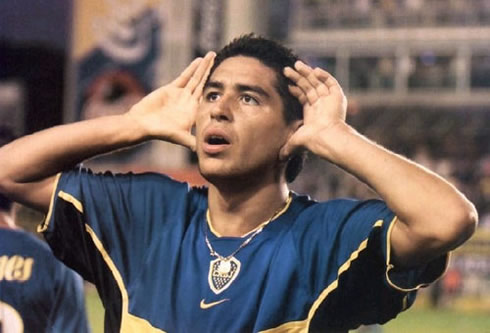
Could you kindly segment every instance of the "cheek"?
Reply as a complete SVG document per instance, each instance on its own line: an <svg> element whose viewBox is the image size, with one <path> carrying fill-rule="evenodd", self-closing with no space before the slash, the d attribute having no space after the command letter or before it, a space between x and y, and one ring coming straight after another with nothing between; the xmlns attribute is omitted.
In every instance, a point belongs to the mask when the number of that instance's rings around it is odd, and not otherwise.
<svg viewBox="0 0 490 333"><path fill-rule="evenodd" d="M285 143L287 138L286 135L286 129L275 127L266 127L256 126L249 129L250 133L249 138L250 139L247 145L250 149L259 154L270 155L277 155L279 151Z"/></svg>

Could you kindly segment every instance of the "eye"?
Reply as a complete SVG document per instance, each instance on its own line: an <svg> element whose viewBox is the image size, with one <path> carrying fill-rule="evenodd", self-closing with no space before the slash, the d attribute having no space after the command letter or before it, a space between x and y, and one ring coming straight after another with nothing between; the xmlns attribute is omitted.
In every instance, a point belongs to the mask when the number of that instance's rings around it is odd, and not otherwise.
<svg viewBox="0 0 490 333"><path fill-rule="evenodd" d="M259 102L253 97L249 95L243 95L241 98L241 99L245 104L252 105L259 105Z"/></svg>
<svg viewBox="0 0 490 333"><path fill-rule="evenodd" d="M209 102L214 102L218 100L219 98L219 94L216 92L208 92L210 93L206 94L206 100Z"/></svg>

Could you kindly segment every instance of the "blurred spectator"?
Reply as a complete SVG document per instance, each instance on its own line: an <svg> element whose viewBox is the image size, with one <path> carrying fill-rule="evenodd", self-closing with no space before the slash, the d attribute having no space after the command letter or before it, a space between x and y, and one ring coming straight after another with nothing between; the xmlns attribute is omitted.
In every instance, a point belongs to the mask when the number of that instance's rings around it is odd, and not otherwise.
<svg viewBox="0 0 490 333"><path fill-rule="evenodd" d="M83 282L80 276L56 259L47 245L29 233L18 228L14 220L12 212L13 203L8 199L0 194L0 332L88 332L89 328L85 310ZM0 147L13 139L10 129L0 126Z"/></svg>
<svg viewBox="0 0 490 333"><path fill-rule="evenodd" d="M455 86L455 70L454 66L451 66L454 57L437 55L431 51L426 51L415 58L415 67L409 78L409 88L449 88Z"/></svg>
<svg viewBox="0 0 490 333"><path fill-rule="evenodd" d="M490 88L490 55L474 54L471 60L471 79L470 86L473 88Z"/></svg>
<svg viewBox="0 0 490 333"><path fill-rule="evenodd" d="M448 269L448 270L443 278L443 286L445 295L449 297L453 297L458 293L461 291L462 285L462 278L461 273L458 269L452 268L450 269Z"/></svg>
<svg viewBox="0 0 490 333"><path fill-rule="evenodd" d="M395 74L394 57L389 57L352 57L350 61L349 81L351 90L359 90L363 91L368 90L372 91L375 90L392 90L394 87L394 80Z"/></svg>
<svg viewBox="0 0 490 333"><path fill-rule="evenodd" d="M302 28L319 28L342 28L346 29L372 27L418 27L423 26L427 27L442 26L477 26L490 24L490 5L488 0L451 0L447 1L435 0L350 0L339 1L335 0L328 1L298 0L299 5L304 8L301 12L303 16L300 20L303 24Z"/></svg>

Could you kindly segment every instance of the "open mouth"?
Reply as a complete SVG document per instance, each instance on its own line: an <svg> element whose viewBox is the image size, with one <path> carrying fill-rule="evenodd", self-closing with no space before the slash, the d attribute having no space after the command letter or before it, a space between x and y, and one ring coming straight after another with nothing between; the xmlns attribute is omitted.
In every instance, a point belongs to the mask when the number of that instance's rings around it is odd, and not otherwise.
<svg viewBox="0 0 490 333"><path fill-rule="evenodd" d="M231 146L231 140L227 137L225 133L220 133L223 131L217 130L213 130L208 133L205 137L203 148L203 152L213 155L218 154L225 151Z"/></svg>
<svg viewBox="0 0 490 333"><path fill-rule="evenodd" d="M206 139L206 143L207 143L210 145L225 145L229 144L229 141L225 138L221 136L217 135L211 135Z"/></svg>

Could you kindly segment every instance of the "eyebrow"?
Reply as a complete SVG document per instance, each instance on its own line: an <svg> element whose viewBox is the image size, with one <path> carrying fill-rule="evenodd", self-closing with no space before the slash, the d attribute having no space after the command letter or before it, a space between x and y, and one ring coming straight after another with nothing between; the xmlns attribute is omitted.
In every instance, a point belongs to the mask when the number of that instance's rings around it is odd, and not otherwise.
<svg viewBox="0 0 490 333"><path fill-rule="evenodd" d="M234 88L240 92L244 92L249 91L254 92L266 98L270 98L270 94L265 91L264 89L259 86L255 85L240 84L236 84ZM205 84L204 89L209 88L224 89L224 85L222 82L216 81L209 81Z"/></svg>

